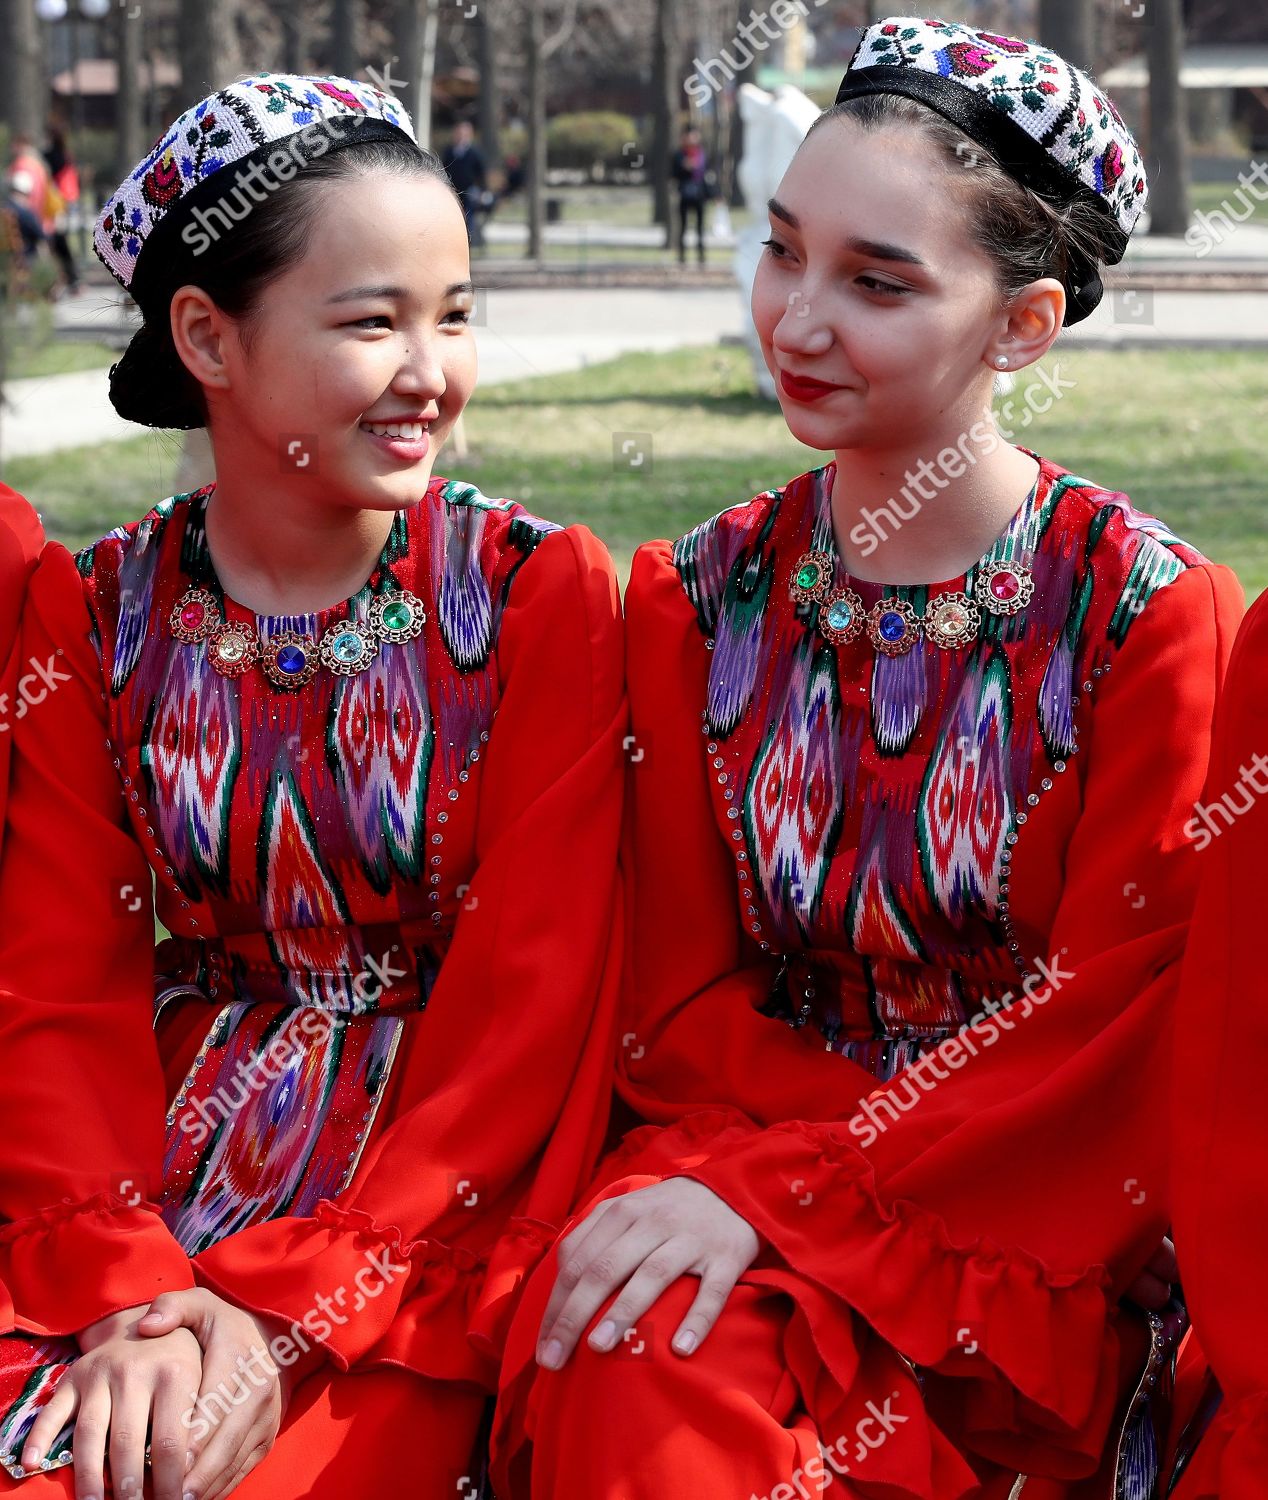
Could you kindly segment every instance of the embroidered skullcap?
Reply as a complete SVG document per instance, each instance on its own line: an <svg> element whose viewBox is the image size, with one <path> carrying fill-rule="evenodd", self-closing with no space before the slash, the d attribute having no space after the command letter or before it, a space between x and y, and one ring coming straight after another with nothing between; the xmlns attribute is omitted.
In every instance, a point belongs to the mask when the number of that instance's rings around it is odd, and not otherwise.
<svg viewBox="0 0 1268 1500"><path fill-rule="evenodd" d="M202 425L201 411L190 399L187 375L165 331L173 267L186 263L249 214L251 207L328 152L376 140L402 139L417 147L410 117L400 102L365 81L258 72L219 89L181 115L108 199L95 224L93 242L96 255L142 307L147 319L111 372L111 399L122 416L151 426L187 428Z"/></svg>
<svg viewBox="0 0 1268 1500"><path fill-rule="evenodd" d="M1014 179L1057 202L1087 201L1096 208L1102 228L1102 259L1113 265L1120 261L1149 196L1141 151L1112 101L1087 75L1041 45L943 20L898 16L878 21L865 29L838 90L837 103L866 94L897 93L929 106L987 149ZM1079 256L1070 278L1066 324L1077 322L1094 310L1104 292L1095 264Z"/></svg>
<svg viewBox="0 0 1268 1500"><path fill-rule="evenodd" d="M195 222L195 210L211 211L219 201L248 201L293 176L308 161L347 144L402 133L414 142L413 128L404 106L374 86L345 78L260 73L243 78L216 91L180 116L106 202L94 228L94 251L122 286L131 290L168 235Z"/></svg>

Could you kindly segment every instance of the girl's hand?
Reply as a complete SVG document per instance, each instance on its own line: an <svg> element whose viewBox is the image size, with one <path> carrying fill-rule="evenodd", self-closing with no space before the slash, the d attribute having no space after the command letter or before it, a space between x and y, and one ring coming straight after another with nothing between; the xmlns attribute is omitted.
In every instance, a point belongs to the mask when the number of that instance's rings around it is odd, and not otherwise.
<svg viewBox="0 0 1268 1500"><path fill-rule="evenodd" d="M202 1373L201 1351L193 1334L179 1327L158 1340L141 1339L135 1330L144 1306L113 1314L83 1329L78 1336L82 1354L62 1376L50 1400L38 1416L22 1450L21 1463L26 1470L37 1469L65 1422L75 1418L73 1445L76 1500L100 1500L105 1494L104 1462L108 1439L113 1491L118 1500L142 1500L147 1428L150 1432L154 1500L182 1500L189 1432L187 1420Z"/></svg>
<svg viewBox="0 0 1268 1500"><path fill-rule="evenodd" d="M549 1369L561 1369L593 1316L619 1286L625 1287L589 1340L589 1347L603 1353L615 1347L668 1286L685 1273L701 1277L700 1290L671 1343L678 1353L689 1356L709 1333L741 1274L755 1260L761 1243L753 1228L710 1190L687 1178L673 1178L601 1203L558 1247L560 1270L538 1337L538 1363Z"/></svg>
<svg viewBox="0 0 1268 1500"><path fill-rule="evenodd" d="M1160 1312L1171 1299L1173 1284L1179 1282L1179 1269L1173 1241L1165 1237L1161 1245L1124 1294L1125 1299L1147 1310Z"/></svg>
<svg viewBox="0 0 1268 1500"><path fill-rule="evenodd" d="M190 1331L202 1351L202 1375L186 1436L192 1457L183 1490L198 1500L221 1500L269 1453L278 1433L294 1381L282 1378L271 1347L283 1325L260 1319L203 1288L196 1289L160 1294L137 1326L145 1337L164 1338L180 1327Z"/></svg>

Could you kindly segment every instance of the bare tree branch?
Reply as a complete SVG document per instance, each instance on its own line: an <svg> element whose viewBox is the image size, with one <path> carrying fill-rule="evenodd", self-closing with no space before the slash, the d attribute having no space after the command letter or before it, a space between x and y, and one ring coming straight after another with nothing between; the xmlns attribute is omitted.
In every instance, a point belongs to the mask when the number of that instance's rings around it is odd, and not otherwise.
<svg viewBox="0 0 1268 1500"><path fill-rule="evenodd" d="M575 27L577 18L578 0L566 0L564 16L559 27L553 36L544 40L541 49L542 60L546 60L556 53L570 37Z"/></svg>

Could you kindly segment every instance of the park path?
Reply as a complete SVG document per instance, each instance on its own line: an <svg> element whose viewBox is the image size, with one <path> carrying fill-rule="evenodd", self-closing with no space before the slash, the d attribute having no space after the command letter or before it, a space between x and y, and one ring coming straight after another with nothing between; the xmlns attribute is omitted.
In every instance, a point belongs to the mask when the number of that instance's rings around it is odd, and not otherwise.
<svg viewBox="0 0 1268 1500"><path fill-rule="evenodd" d="M569 288L493 290L483 295L475 313L481 384L485 386L577 369L639 350L663 352L690 345L708 345L741 332L743 311L738 293L725 287L703 286L698 289L659 289ZM109 403L106 366L91 370L11 381L5 385L6 409L0 411L0 456L6 459L138 436L140 428L119 418ZM118 303L106 288L93 288L74 300L56 304L59 324L73 315L77 329L119 326Z"/></svg>
<svg viewBox="0 0 1268 1500"><path fill-rule="evenodd" d="M483 293L475 314L481 384L486 386L539 375L574 370L636 351L663 352L686 346L712 345L741 337L747 315L737 291L722 284L657 288L586 287L496 288ZM1090 320L1063 334L1061 347L1180 347L1230 349L1268 346L1268 291L1162 290L1113 290ZM108 401L106 368L9 382L5 388L7 407L0 411L0 456L6 459L137 436L139 428L118 418ZM57 323L64 332L119 329L124 325L118 293L95 285L78 298L56 304Z"/></svg>

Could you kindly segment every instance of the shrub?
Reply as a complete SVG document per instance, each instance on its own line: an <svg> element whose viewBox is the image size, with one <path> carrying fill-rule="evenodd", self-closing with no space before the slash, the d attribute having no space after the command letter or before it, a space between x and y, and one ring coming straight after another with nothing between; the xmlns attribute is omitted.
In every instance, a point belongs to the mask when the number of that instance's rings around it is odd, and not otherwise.
<svg viewBox="0 0 1268 1500"><path fill-rule="evenodd" d="M636 123L632 117L615 112L589 112L556 116L547 127L547 152L551 169L586 171L594 180L601 180L613 171L628 171L644 152Z"/></svg>

